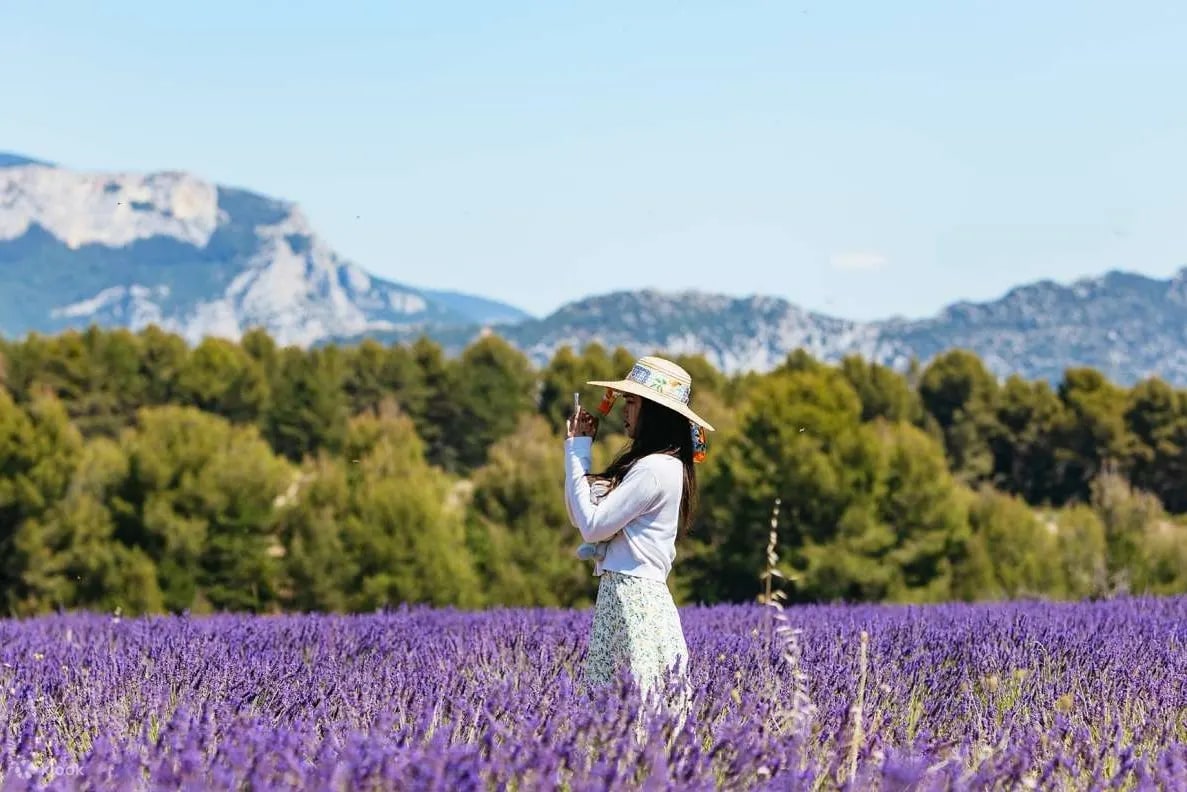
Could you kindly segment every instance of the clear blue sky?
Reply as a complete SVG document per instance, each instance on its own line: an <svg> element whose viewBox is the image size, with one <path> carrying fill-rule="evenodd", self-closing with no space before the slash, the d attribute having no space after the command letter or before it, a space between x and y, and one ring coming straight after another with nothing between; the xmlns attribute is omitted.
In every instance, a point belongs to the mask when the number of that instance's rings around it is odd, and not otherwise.
<svg viewBox="0 0 1187 792"><path fill-rule="evenodd" d="M929 314L955 299L992 299L1016 284L1046 277L1067 281L1117 268L1165 277L1187 263L1187 3L1007 0L902 2L840 0L596 2L205 2L5 0L0 5L0 147L85 169L179 169L298 202L329 244L370 271L408 284L481 293L542 314L585 294L646 287L779 295L812 309L855 318Z"/></svg>

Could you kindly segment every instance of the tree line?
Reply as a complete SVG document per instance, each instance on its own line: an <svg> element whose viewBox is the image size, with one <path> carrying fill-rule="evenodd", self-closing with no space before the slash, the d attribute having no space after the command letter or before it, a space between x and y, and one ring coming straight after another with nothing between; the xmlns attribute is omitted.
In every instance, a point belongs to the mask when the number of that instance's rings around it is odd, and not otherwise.
<svg viewBox="0 0 1187 792"><path fill-rule="evenodd" d="M154 326L138 332L94 328L0 342L0 610L13 616L80 607L136 613L171 611L365 611L411 601L471 608L501 605L586 606L597 592L590 565L575 559L576 533L568 524L561 488L563 422L575 388L592 404L601 396L580 383L623 376L635 358L624 349L561 348L539 369L495 334L477 340L455 358L427 339L404 345L281 347L259 329L236 342L210 338L194 346ZM1125 388L1089 368L1068 369L1059 383L995 378L974 354L956 349L903 373L851 356L832 366L796 350L771 372L725 375L698 355L676 358L694 377L694 406L716 425L707 461L698 467L701 501L691 533L680 542L672 584L681 603L752 600L760 592L772 503L780 498L779 554L791 601L928 601L1017 597L1083 598L1128 592L1187 592L1187 393L1154 377ZM601 425L594 464L606 464L626 441L614 414Z"/></svg>

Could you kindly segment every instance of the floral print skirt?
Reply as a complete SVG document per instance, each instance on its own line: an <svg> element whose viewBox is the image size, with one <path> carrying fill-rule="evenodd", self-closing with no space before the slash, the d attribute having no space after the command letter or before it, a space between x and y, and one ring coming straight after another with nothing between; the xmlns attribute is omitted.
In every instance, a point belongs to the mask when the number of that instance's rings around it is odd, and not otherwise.
<svg viewBox="0 0 1187 792"><path fill-rule="evenodd" d="M592 629L585 662L585 678L590 687L609 685L623 669L628 669L644 692L661 682L669 667L678 666L682 673L687 670L688 652L678 612L666 583L604 570L600 578Z"/></svg>

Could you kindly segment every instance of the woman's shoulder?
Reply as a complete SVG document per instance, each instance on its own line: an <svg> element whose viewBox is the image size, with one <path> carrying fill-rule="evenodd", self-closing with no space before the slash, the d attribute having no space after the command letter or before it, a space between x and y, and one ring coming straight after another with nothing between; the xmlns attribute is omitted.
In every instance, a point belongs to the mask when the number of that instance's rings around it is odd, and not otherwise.
<svg viewBox="0 0 1187 792"><path fill-rule="evenodd" d="M683 465L679 458L671 454L665 453L652 453L638 459L635 466L649 471L659 476L676 474L683 476Z"/></svg>

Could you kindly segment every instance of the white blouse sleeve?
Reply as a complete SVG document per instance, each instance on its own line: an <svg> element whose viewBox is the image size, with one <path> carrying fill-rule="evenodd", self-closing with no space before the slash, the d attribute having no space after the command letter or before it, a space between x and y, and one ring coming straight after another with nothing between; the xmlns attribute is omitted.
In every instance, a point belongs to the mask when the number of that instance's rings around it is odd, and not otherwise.
<svg viewBox="0 0 1187 792"><path fill-rule="evenodd" d="M586 542L606 541L620 531L632 520L654 508L663 494L657 478L642 460L636 463L618 485L595 504L591 496L591 486L585 476L589 469L592 438L577 437L565 440L566 503L576 526Z"/></svg>
<svg viewBox="0 0 1187 792"><path fill-rule="evenodd" d="M592 439L587 437L578 437L565 440L565 478L564 495L566 507L572 526L576 528L579 526L574 505L574 494L576 489L573 485L573 477L583 477L591 468Z"/></svg>

